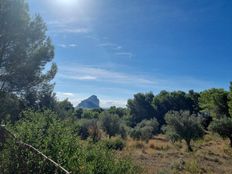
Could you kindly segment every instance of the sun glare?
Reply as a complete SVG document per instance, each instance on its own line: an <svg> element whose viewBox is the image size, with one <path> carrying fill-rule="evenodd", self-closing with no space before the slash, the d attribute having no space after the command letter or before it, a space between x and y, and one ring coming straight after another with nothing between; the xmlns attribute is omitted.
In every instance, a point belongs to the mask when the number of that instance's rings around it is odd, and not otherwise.
<svg viewBox="0 0 232 174"><path fill-rule="evenodd" d="M56 0L56 3L60 5L67 6L72 6L78 3L79 0Z"/></svg>

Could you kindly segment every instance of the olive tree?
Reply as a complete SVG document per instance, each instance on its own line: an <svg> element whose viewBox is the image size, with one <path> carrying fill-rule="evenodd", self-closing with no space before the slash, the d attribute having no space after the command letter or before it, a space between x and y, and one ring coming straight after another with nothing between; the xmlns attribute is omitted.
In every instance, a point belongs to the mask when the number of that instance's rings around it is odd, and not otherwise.
<svg viewBox="0 0 232 174"><path fill-rule="evenodd" d="M165 119L167 125L164 129L165 133L169 136L170 139L174 141L179 140L184 140L186 143L188 150L188 151L192 151L191 142L193 140L198 139L203 137L204 133L204 131L201 125L201 121L200 118L195 115L191 115L188 111L183 111L179 112L175 111L171 111L166 114Z"/></svg>
<svg viewBox="0 0 232 174"><path fill-rule="evenodd" d="M232 147L232 118L228 117L224 117L224 118L214 120L211 124L210 123L209 129L214 132L219 134L221 137L225 138L229 138L230 142L230 146Z"/></svg>

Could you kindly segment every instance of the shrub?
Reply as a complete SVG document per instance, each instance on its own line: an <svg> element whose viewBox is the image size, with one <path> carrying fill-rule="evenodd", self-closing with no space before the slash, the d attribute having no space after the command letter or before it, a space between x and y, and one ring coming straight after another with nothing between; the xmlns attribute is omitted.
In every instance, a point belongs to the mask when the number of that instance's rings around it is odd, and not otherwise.
<svg viewBox="0 0 232 174"><path fill-rule="evenodd" d="M98 125L96 120L90 119L91 120L87 119L80 119L82 120L78 120L78 122L76 130L77 134L81 137L82 140L86 140L89 137L91 137L93 141L94 142L99 141L101 138L101 133Z"/></svg>
<svg viewBox="0 0 232 174"><path fill-rule="evenodd" d="M106 140L105 143L106 148L114 150L123 150L123 149L125 146L125 142L122 140L118 138L113 140L112 139L110 140Z"/></svg>
<svg viewBox="0 0 232 174"><path fill-rule="evenodd" d="M82 120L78 120L76 131L76 132L80 137L82 140L86 140L89 136L89 132L88 130L90 125L92 121L87 119L80 119Z"/></svg>
<svg viewBox="0 0 232 174"><path fill-rule="evenodd" d="M158 133L159 129L159 124L157 120L156 119L153 119L149 120L144 120L139 123L138 123L136 127L141 128L147 127L151 127L152 129L152 134L154 135Z"/></svg>
<svg viewBox="0 0 232 174"><path fill-rule="evenodd" d="M117 115L113 115L107 112L103 112L102 114L101 112L101 122L102 128L109 136L110 139L113 135L114 136L119 133L120 125L120 121L118 116Z"/></svg>
<svg viewBox="0 0 232 174"><path fill-rule="evenodd" d="M94 110L83 110L81 117L81 118L86 119L95 119L99 118L99 112Z"/></svg>
<svg viewBox="0 0 232 174"><path fill-rule="evenodd" d="M99 143L94 144L87 141L80 142L77 136L75 136L75 131L74 126L71 121L61 120L51 111L39 112L35 113L31 111L28 111L23 114L25 117L14 125L8 125L8 128L16 135L18 139L33 146L38 149L72 173L85 174L105 174L109 173L116 174L120 173L124 174L131 173L138 173L137 168L127 159L116 157L113 152L107 149ZM47 161L16 144L13 140L9 139L4 145L4 147L0 154L0 170L4 173L15 173L16 170L19 173L60 173L54 165L52 165Z"/></svg>
<svg viewBox="0 0 232 174"><path fill-rule="evenodd" d="M126 139L127 137L127 130L125 125L121 124L119 128L119 135L120 135L122 139Z"/></svg>
<svg viewBox="0 0 232 174"><path fill-rule="evenodd" d="M130 135L133 139L138 140L143 140L147 142L148 142L148 140L152 138L153 135L157 134L159 129L159 125L157 121L154 119L152 120L143 120L142 122L138 123L136 127L131 131Z"/></svg>
<svg viewBox="0 0 232 174"><path fill-rule="evenodd" d="M230 146L232 147L232 118L228 117L224 117L224 118L214 120L211 124L210 123L209 129L214 132L219 134L221 137L225 138L229 138L230 142Z"/></svg>
<svg viewBox="0 0 232 174"><path fill-rule="evenodd" d="M94 143L95 142L96 142L100 140L101 138L101 132L99 128L98 124L96 120L93 120L91 124L89 125L88 130L89 135Z"/></svg>

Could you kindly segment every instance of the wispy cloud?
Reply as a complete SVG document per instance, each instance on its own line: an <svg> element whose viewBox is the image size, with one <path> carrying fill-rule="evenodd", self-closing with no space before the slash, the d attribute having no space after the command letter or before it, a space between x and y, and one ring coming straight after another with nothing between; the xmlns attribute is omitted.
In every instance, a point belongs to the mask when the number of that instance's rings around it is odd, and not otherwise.
<svg viewBox="0 0 232 174"><path fill-rule="evenodd" d="M112 50L113 50L113 54L117 56L130 58L134 57L134 54L131 52L124 49L123 51L123 47L121 45L114 43L108 42L104 42L99 44L96 46L101 47L108 48Z"/></svg>
<svg viewBox="0 0 232 174"><path fill-rule="evenodd" d="M119 52L115 53L115 55L120 56L132 58L134 55L133 53L129 52Z"/></svg>
<svg viewBox="0 0 232 174"><path fill-rule="evenodd" d="M79 45L75 44L71 43L73 44L59 44L56 46L63 48L75 48Z"/></svg>
<svg viewBox="0 0 232 174"><path fill-rule="evenodd" d="M60 72L58 75L58 77L67 79L78 80L101 81L104 82L113 83L124 84L140 86L154 85L155 84L154 81L144 77L141 77L137 75L135 77L135 75L119 72L106 69L93 67L89 66L77 65L78 68L62 67L60 68Z"/></svg>
<svg viewBox="0 0 232 174"><path fill-rule="evenodd" d="M64 27L56 30L57 32L68 33L89 33L90 31L90 29L89 28L79 27Z"/></svg>
<svg viewBox="0 0 232 174"><path fill-rule="evenodd" d="M133 89L138 88L142 91L148 91L150 90L156 92L163 90L173 91L174 90L182 90L187 91L193 89L199 91L210 88L211 88L217 85L213 82L209 81L205 79L201 79L190 76L184 75L179 76L163 75L157 73L150 76L144 76L142 72L138 72L134 73L135 72L128 73L101 68L94 66L77 65L70 67L60 67L57 77L61 79L71 80L76 81L80 81L103 82L115 87L119 87L121 85L127 89ZM122 89L117 90L120 92Z"/></svg>
<svg viewBox="0 0 232 174"><path fill-rule="evenodd" d="M49 31L53 33L71 33L75 34L82 33L87 33L91 32L90 28L89 28L85 26L83 26L77 25L75 19L74 21L72 20L56 20L54 21L48 21L47 23L49 27Z"/></svg>
<svg viewBox="0 0 232 174"><path fill-rule="evenodd" d="M75 77L75 79L80 80L96 80L97 78L98 77L87 75L85 76Z"/></svg>
<svg viewBox="0 0 232 174"><path fill-rule="evenodd" d="M109 48L116 51L122 50L123 47L122 46L115 43L108 42L104 42L97 45L99 47L104 47Z"/></svg>

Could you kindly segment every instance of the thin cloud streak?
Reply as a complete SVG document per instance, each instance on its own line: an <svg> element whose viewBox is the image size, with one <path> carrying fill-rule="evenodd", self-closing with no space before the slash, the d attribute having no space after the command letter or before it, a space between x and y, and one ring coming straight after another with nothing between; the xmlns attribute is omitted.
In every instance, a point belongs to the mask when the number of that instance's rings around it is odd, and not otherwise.
<svg viewBox="0 0 232 174"><path fill-rule="evenodd" d="M118 56L123 56L131 58L134 56L133 53L129 52L118 52L114 54Z"/></svg>
<svg viewBox="0 0 232 174"><path fill-rule="evenodd" d="M63 48L75 48L79 45L75 44L71 43L73 44L59 44L56 46Z"/></svg>
<svg viewBox="0 0 232 174"><path fill-rule="evenodd" d="M74 20L68 20L66 21L62 20L58 21L60 20L54 20L56 21L51 21L47 22L49 28L49 32L54 33L66 33L75 34L82 33L86 34L91 32L91 29L85 26L81 26L74 24L77 22Z"/></svg>
<svg viewBox="0 0 232 174"><path fill-rule="evenodd" d="M169 76L154 74L153 77L142 76L126 73L119 72L97 67L81 65L75 65L79 68L69 67L60 67L60 70L57 76L59 78L69 80L100 82L108 83L111 84L126 85L126 88L134 89L134 87L141 87L141 90L148 90L156 92L163 90L173 91L174 90L182 90L187 91L191 89L194 89L198 91L205 89L210 88L216 85L216 84L212 82L205 79L199 79L194 77L188 76ZM137 72L138 75L142 73Z"/></svg>
<svg viewBox="0 0 232 174"><path fill-rule="evenodd" d="M60 72L58 75L58 77L67 79L76 80L86 80L95 81L112 83L123 84L133 85L140 86L151 86L155 84L154 81L147 78L136 76L129 74L113 71L107 70L107 69L91 67L87 66L80 66L79 64L78 68L62 67L60 68Z"/></svg>
<svg viewBox="0 0 232 174"><path fill-rule="evenodd" d="M99 44L98 43L97 47L104 47L109 48L116 51L122 50L124 48L122 46L115 43L108 42L104 42Z"/></svg>

